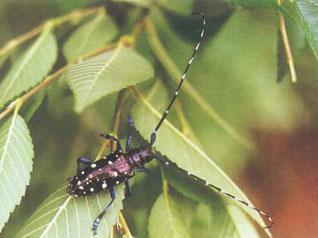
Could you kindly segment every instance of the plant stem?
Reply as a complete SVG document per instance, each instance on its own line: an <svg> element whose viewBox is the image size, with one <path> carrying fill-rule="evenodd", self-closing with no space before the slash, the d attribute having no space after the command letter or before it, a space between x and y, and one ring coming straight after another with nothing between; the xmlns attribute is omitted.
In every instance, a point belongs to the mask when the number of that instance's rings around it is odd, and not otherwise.
<svg viewBox="0 0 318 238"><path fill-rule="evenodd" d="M124 100L126 93L126 89L122 89L118 94L116 101L115 111L114 114L112 126L112 130L114 134L115 137L117 137L119 129L119 127L121 119L122 111L123 113ZM119 220L120 224L121 223L124 234L129 238L133 238L133 237L128 226L126 221L121 211L120 211L118 216ZM97 156L96 159L99 159L103 154L109 143L108 139L107 141L103 142L100 148ZM113 150L113 146L111 143L111 150Z"/></svg>
<svg viewBox="0 0 318 238"><path fill-rule="evenodd" d="M114 135L117 137L118 135L122 112L123 112L124 100L126 93L126 89L124 89L119 92L117 97L115 110L112 127ZM129 238L132 238L132 235L125 219L121 211L119 213L119 222L121 223L124 234ZM112 150L114 149L112 148L111 148Z"/></svg>
<svg viewBox="0 0 318 238"><path fill-rule="evenodd" d="M255 150L255 144L251 141L242 135L232 127L217 113L191 84L188 82L184 84L184 91L196 101L199 106L207 113L209 117L213 119L234 139L239 143L247 148L252 149L250 150ZM178 82L181 76L181 74L179 70L173 61L168 54L163 45L157 33L154 25L150 19L146 17L145 22L145 26L149 41L150 41L152 49L156 56L172 79Z"/></svg>
<svg viewBox="0 0 318 238"><path fill-rule="evenodd" d="M126 91L125 89L119 92L116 100L116 104L115 109L112 126L112 130L115 136L117 137L119 129L120 122L123 109L123 104ZM106 140L101 146L97 155L96 158L97 159L101 158L105 151L109 143L108 142L110 141ZM113 149L113 145L111 143L111 149Z"/></svg>
<svg viewBox="0 0 318 238"><path fill-rule="evenodd" d="M294 62L292 53L291 48L290 46L287 32L286 27L284 16L280 13L279 14L279 27L281 34L282 39L284 46L287 62L289 66L291 77L292 82L296 83L297 81L297 77ZM283 0L277 0L278 5L282 5Z"/></svg>
<svg viewBox="0 0 318 238"><path fill-rule="evenodd" d="M126 233L127 238L133 238L133 237L128 226L126 221L121 211L119 214L119 220L122 226L124 233L125 235Z"/></svg>
<svg viewBox="0 0 318 238"><path fill-rule="evenodd" d="M166 209L167 215L167 219L170 224L171 227L173 231L173 233L178 234L178 231L174 229L173 222L173 213L171 207L171 203L169 200L169 185L164 173L162 166L160 166L160 172L161 172L163 196L164 201L164 205Z"/></svg>
<svg viewBox="0 0 318 238"><path fill-rule="evenodd" d="M101 7L98 7L94 8L82 9L74 11L66 15L58 17L51 19L31 30L7 42L0 50L0 57L4 55L9 52L16 47L25 42L40 34L48 24L52 27L56 27L66 22L70 22L74 24L81 19L90 15L94 14L99 11L100 11L104 8Z"/></svg>

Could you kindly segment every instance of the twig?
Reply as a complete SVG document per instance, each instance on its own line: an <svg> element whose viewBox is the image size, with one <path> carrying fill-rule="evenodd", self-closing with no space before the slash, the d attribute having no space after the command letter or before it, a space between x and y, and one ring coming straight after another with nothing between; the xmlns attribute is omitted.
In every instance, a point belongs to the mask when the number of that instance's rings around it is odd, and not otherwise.
<svg viewBox="0 0 318 238"><path fill-rule="evenodd" d="M116 101L115 111L113 119L112 128L112 130L115 136L119 135L118 134L120 122L121 116L123 109L123 104L126 91L125 89L121 91L118 94ZM107 139L101 146L97 155L96 159L97 159L101 158L105 151L109 143ZM112 146L111 147L112 149Z"/></svg>
<svg viewBox="0 0 318 238"><path fill-rule="evenodd" d="M112 128L112 130L115 136L117 137L119 129L120 122L121 120L121 116L123 111L124 99L126 93L126 89L122 89L118 94L116 101L115 111L113 119ZM126 221L121 211L120 210L118 217L121 224L124 232L128 238L133 238L133 237L128 226ZM109 143L109 141L108 140L103 143L102 144L100 148L97 156L96 159L99 159L103 154ZM112 150L112 145L111 148Z"/></svg>
<svg viewBox="0 0 318 238"><path fill-rule="evenodd" d="M287 33L285 21L283 14L279 13L279 27L281 34L282 39L284 46L287 62L289 66L291 77L292 82L296 83L297 81L297 77L294 62L292 53ZM283 0L277 0L278 5L282 5Z"/></svg>
<svg viewBox="0 0 318 238"><path fill-rule="evenodd" d="M169 185L164 173L162 166L160 166L160 169L162 181L162 186L164 202L166 208L167 214L167 218L171 225L172 223L173 225L173 217L171 209L171 206L169 200Z"/></svg>
<svg viewBox="0 0 318 238"><path fill-rule="evenodd" d="M251 141L242 135L232 127L211 107L194 87L188 82L183 86L186 93L191 96L204 111L213 119L233 138L242 145L252 150L255 150L255 144ZM150 19L146 17L145 22L145 26L153 51L165 69L172 79L178 82L181 76L181 74L179 70L173 61L168 54L163 45L159 37L154 25Z"/></svg>
<svg viewBox="0 0 318 238"><path fill-rule="evenodd" d="M119 220L122 226L124 233L127 237L128 238L133 238L133 237L128 226L126 221L121 211L119 214Z"/></svg>
<svg viewBox="0 0 318 238"><path fill-rule="evenodd" d="M46 22L27 32L7 42L0 50L0 57L11 51L13 49L19 45L29 40L38 35L42 32L46 25L50 24L53 28L54 27L58 26L66 22L70 22L74 23L80 19L87 16L95 13L102 10L104 8L101 7L82 9L74 11L66 15L58 17L51 19Z"/></svg>

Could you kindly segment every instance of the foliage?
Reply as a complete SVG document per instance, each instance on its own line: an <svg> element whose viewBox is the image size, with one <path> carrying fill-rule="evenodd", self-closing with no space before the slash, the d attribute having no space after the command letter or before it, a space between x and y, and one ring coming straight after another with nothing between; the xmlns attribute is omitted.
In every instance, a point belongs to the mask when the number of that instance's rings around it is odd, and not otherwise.
<svg viewBox="0 0 318 238"><path fill-rule="evenodd" d="M97 48L101 47L115 38L117 34L117 29L112 20L107 16L103 10L96 17L77 29L75 31L68 39L65 43L63 49L64 54L66 58L69 62L75 60L82 55L91 51Z"/></svg>
<svg viewBox="0 0 318 238"><path fill-rule="evenodd" d="M191 0L175 1L113 0L104 6L102 1L80 1L75 5L65 1L43 2L38 6L43 14L36 20L39 26L30 20L38 1L33 0L26 12L28 20L17 27L11 27L0 9L0 20L5 23L1 28L0 69L0 206L0 227L1 237L92 237L91 227L95 217L110 200L109 195L105 193L81 199L73 198L66 194L64 181L76 171L76 157L87 155L97 157L104 153L97 140L98 133L110 128L123 139L126 133L126 115L132 115L135 122L135 136L139 142L147 140L168 102L193 47L201 22L192 19L191 11L204 11L207 18L207 29L202 47L189 72L189 79L184 85L171 113L159 131L155 149L185 170L219 187L245 201L256 200L251 196L249 200L242 190L227 174L238 176L258 146L251 130L271 130L288 131L301 125L305 109L303 101L287 80L289 76L284 49L285 42L278 35L281 26L277 24L277 14L284 14L296 62L308 56L314 65L318 56L317 5L310 1L285 2L282 6L273 0L226 0L216 5L208 1L196 2ZM237 203L183 174L176 168L164 168L153 162L149 167L149 174L136 179L133 186L138 192L132 200L123 203L124 195L123 186L117 187L117 199L99 227L98 237L112 237L117 233L113 226L120 222L125 236L131 237L129 230L137 237L219 237L254 237L271 236L270 231L263 231L264 222L255 211ZM8 32L12 35L23 34L4 45L3 37ZM10 9L10 3L0 2L2 9ZM187 34L174 28L184 24ZM217 6L213 11L222 13L210 16L208 10ZM127 219L128 226L120 212L122 208ZM90 4L92 8L77 9ZM219 30L211 29L212 24ZM34 29L25 34L26 29ZM282 82L277 86L277 78Z"/></svg>
<svg viewBox="0 0 318 238"><path fill-rule="evenodd" d="M66 186L63 186L47 198L39 207L26 223L24 227L17 235L17 237L65 237L91 237L91 230L92 222L97 214L103 209L103 205L110 201L110 197L107 195L102 193L96 196L86 197L80 202L65 193ZM108 237L112 232L112 224L115 224L118 212L122 207L122 200L124 196L123 189L119 187L118 199L115 202L106 217L102 222L100 226L100 231L97 237Z"/></svg>
<svg viewBox="0 0 318 238"><path fill-rule="evenodd" d="M45 30L32 45L29 49L24 52L14 64L4 79L0 86L1 97L0 100L0 107L2 107L6 104L11 101L16 97L20 95L25 91L33 87L38 83L48 74L52 67L55 62L57 55L57 48L54 36L50 30Z"/></svg>
<svg viewBox="0 0 318 238"><path fill-rule="evenodd" d="M318 14L317 16L318 10L318 3L314 1L298 1L295 3L299 11L298 14L301 23L302 23L305 34L310 46L312 50L318 60Z"/></svg>
<svg viewBox="0 0 318 238"><path fill-rule="evenodd" d="M120 90L127 87L144 81L152 77L153 71L150 64L132 50L120 44L115 49L79 63L69 71L67 79L69 85L75 95L76 102L75 103L75 111L80 112L86 107L106 95ZM122 69L127 67L127 71Z"/></svg>
<svg viewBox="0 0 318 238"><path fill-rule="evenodd" d="M0 229L2 229L9 216L9 215L20 202L21 198L25 192L26 188L30 180L30 173L32 169L32 160L34 156L32 141L26 124L22 117L16 114L1 124L0 129L0 170L1 182L0 191L3 195L0 199L1 208Z"/></svg>

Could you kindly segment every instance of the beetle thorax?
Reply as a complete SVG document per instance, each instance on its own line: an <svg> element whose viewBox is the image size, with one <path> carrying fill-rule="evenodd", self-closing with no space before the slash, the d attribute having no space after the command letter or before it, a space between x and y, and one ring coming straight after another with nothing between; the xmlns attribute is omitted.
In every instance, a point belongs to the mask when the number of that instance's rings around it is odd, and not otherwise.
<svg viewBox="0 0 318 238"><path fill-rule="evenodd" d="M142 146L137 148L132 149L127 153L127 157L132 167L137 167L146 163L150 162L153 158L153 153L150 147L146 146Z"/></svg>

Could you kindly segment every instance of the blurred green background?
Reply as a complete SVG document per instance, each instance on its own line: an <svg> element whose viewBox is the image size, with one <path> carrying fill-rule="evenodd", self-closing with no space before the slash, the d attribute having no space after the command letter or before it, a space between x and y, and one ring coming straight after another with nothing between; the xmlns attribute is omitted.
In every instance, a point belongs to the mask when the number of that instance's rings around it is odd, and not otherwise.
<svg viewBox="0 0 318 238"><path fill-rule="evenodd" d="M183 110L198 143L214 160L242 189L254 203L270 212L274 218L276 224L271 230L274 237L315 237L318 233L317 204L318 154L318 101L316 97L318 90L318 72L317 61L306 40L301 26L289 18L286 19L290 42L293 50L298 82L292 84L288 68L279 52L279 30L277 10L253 8L225 4L221 1L198 0L193 3L189 0L177 5L162 3L161 10L153 9L149 13L155 24L160 38L169 54L180 70L183 68L190 53L197 35L198 21L188 16L192 10L203 10L207 18L207 34L197 60L194 64L189 75L189 81L212 108L220 114L228 124L254 145L255 149L247 148L244 140L234 138L214 121L185 93L181 94ZM85 155L92 157L97 153L101 141L98 137L99 132L111 132L116 95L109 95L86 109L82 114L76 114L73 110L74 100L70 91L62 80L53 84L46 90L47 94L39 109L30 121L29 125L36 153L31 180L21 204L15 210L2 232L0 237L13 237L42 201L58 188L75 170L75 161L78 156ZM49 18L62 15L79 8L106 4L107 12L113 19L120 30L120 35L129 33L137 17L141 12L140 8L120 1L110 2L82 0L74 1L56 0L0 0L0 46L4 45L7 41L32 29ZM144 225L148 218L150 208L161 191L160 171L154 168L153 173L136 176L133 188L135 194L124 202L124 214L133 233L138 237L147 237L147 229ZM175 86L170 79L171 75L158 63L147 41L145 33L141 33L136 43L138 52L145 56L155 67L155 73L171 91ZM71 25L66 24L57 30L60 49L73 29ZM59 60L54 67L55 70L66 63L60 50ZM155 80L140 86L146 93ZM195 231L204 231L205 221L200 221ZM121 131L122 139L125 134L125 117L123 117ZM2 66L0 74L1 79L10 65ZM197 233L191 237L210 237L209 234ZM170 120L176 123L178 116L173 111ZM125 108L129 108L133 99L129 95ZM19 49L11 54L12 61L19 53ZM157 106L162 107L160 94ZM206 209L202 206L198 211L204 213ZM278 76L282 82L277 83Z"/></svg>

